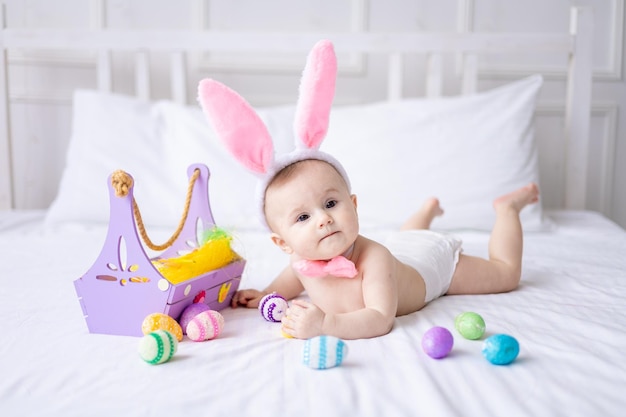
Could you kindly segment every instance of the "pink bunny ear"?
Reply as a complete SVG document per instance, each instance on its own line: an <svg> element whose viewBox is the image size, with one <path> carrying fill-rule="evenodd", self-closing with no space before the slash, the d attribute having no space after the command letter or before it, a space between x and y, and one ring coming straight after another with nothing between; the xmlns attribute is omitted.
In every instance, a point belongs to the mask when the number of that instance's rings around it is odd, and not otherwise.
<svg viewBox="0 0 626 417"><path fill-rule="evenodd" d="M337 63L333 45L329 40L322 40L317 42L309 54L300 84L299 97L296 109L294 128L297 139L302 143L297 146L312 149L317 149L323 140L327 132L331 107L334 96L337 67Z"/></svg>
<svg viewBox="0 0 626 417"><path fill-rule="evenodd" d="M200 81L198 88L198 99L203 110L219 137L237 160L248 169L258 174L266 173L274 158L274 151L271 137L265 125L258 115L246 100L233 90L214 80L205 79Z"/></svg>

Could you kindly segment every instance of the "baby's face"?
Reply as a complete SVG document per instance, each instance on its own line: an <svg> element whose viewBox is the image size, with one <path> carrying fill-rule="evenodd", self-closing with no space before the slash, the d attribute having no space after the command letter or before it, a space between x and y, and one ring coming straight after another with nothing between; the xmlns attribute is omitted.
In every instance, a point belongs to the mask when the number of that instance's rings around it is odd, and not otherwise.
<svg viewBox="0 0 626 417"><path fill-rule="evenodd" d="M268 187L265 198L265 212L268 223L272 231L272 240L288 254L294 253L302 258L312 260L330 259L348 250L358 236L359 228L356 207L356 196L350 194L344 180L332 166L325 162L314 160L300 162L288 178L281 178Z"/></svg>

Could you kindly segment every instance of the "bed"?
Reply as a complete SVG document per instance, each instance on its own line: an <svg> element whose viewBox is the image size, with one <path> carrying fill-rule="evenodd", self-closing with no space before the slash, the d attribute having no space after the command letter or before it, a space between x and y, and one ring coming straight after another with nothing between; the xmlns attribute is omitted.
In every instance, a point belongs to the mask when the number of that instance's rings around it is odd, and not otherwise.
<svg viewBox="0 0 626 417"><path fill-rule="evenodd" d="M98 89L76 91L73 97L72 130L59 191L52 205L46 210L15 210L11 202L19 166L11 161L10 143L18 140L7 126L0 137L3 210L0 214L0 251L3 261L0 296L0 414L5 416L188 415L380 415L433 416L621 415L626 405L623 393L626 382L626 231L605 217L586 208L588 168L592 23L590 10L582 8L572 10L572 32L565 34L302 34L288 37L281 34L173 32L164 37L159 32L2 30L0 44L5 48L98 50ZM389 67L388 100L333 107L329 134L322 148L343 161L358 195L362 234L382 241L425 196L438 195L446 212L432 227L462 236L465 253L486 256L494 197L536 180L553 207L538 203L522 212L525 234L522 281L516 292L494 295L440 297L418 312L397 318L392 331L383 337L347 341L348 353L340 367L315 371L301 364L304 341L283 338L278 324L265 321L256 309L222 308L225 327L219 337L199 344L184 338L172 360L156 367L143 362L137 352L139 337L90 331L74 283L89 270L102 250L110 225L107 178L118 167L134 177L134 193L152 240L165 241L175 229L183 207L190 164L208 165L210 206L215 223L232 233L235 250L246 260L239 286L261 288L283 267L285 259L255 218L253 177L232 161L187 93L185 74L185 51L257 51L265 48L303 55L320 37L331 39L340 55L355 52L386 60ZM544 80L540 73L477 92L478 56L513 51L541 50L561 54L569 61L566 120L562 151L554 161L543 161L543 165L561 167L556 178L539 168L542 155L532 128L536 101ZM146 53L172 51L172 99L148 100ZM111 92L110 51L137 51L137 98ZM401 98L403 59L412 54L427 55L426 98ZM292 146L293 105L257 108L281 151ZM480 355L484 338L502 333L514 336L520 343L519 357L508 366L491 365ZM454 348L448 357L435 361L422 351L421 336L433 326L444 326L454 333ZM442 96L442 53L460 56L464 96ZM482 315L488 328L482 340L466 340L453 330L455 317L466 310ZM2 84L1 116L8 120L7 93L10 81ZM8 78L5 52L0 59L4 80ZM158 253L145 247L145 256L154 257ZM110 300L112 312L120 304Z"/></svg>

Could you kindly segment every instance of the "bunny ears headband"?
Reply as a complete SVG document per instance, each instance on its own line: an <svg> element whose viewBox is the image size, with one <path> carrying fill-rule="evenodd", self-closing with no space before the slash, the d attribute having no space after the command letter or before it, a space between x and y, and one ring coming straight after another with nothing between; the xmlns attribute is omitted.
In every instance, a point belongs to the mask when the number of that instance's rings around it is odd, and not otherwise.
<svg viewBox="0 0 626 417"><path fill-rule="evenodd" d="M237 93L224 85L212 79L205 79L200 82L198 89L198 99L203 110L218 136L224 143L232 155L245 167L260 178L257 187L257 200L259 205L261 222L267 227L264 213L265 195L266 189L276 174L286 167L297 162L311 159L325 161L334 167L343 178L350 190L349 178L342 166L333 156L318 150L327 132L332 101L334 96L337 65L333 44L327 40L321 40L313 47L308 56L306 65L302 75L295 115L294 126L296 146L295 151L275 157L272 139L264 123L248 102Z"/></svg>

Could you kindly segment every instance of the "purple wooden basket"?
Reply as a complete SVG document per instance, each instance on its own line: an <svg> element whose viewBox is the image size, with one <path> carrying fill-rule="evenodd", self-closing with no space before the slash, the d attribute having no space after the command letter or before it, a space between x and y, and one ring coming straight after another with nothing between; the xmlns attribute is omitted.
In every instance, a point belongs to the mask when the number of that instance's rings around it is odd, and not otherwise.
<svg viewBox="0 0 626 417"><path fill-rule="evenodd" d="M239 284L245 264L245 259L239 259L221 268L177 284L171 284L156 269L145 251L136 227L133 211L133 186L125 197L117 197L109 176L110 214L108 233L103 247L97 259L88 271L74 282L76 291L90 332L119 335L142 336L141 324L147 315L158 312L167 314L177 320L184 308L193 302L195 297L205 292L205 302L212 310L220 310L228 306ZM215 225L208 198L208 188L209 170L204 164L194 164L187 169L189 178L198 169L200 174L195 182L188 215L181 233L172 246L162 253L161 258L177 257L181 251L188 251L198 244L198 231L209 229Z"/></svg>

